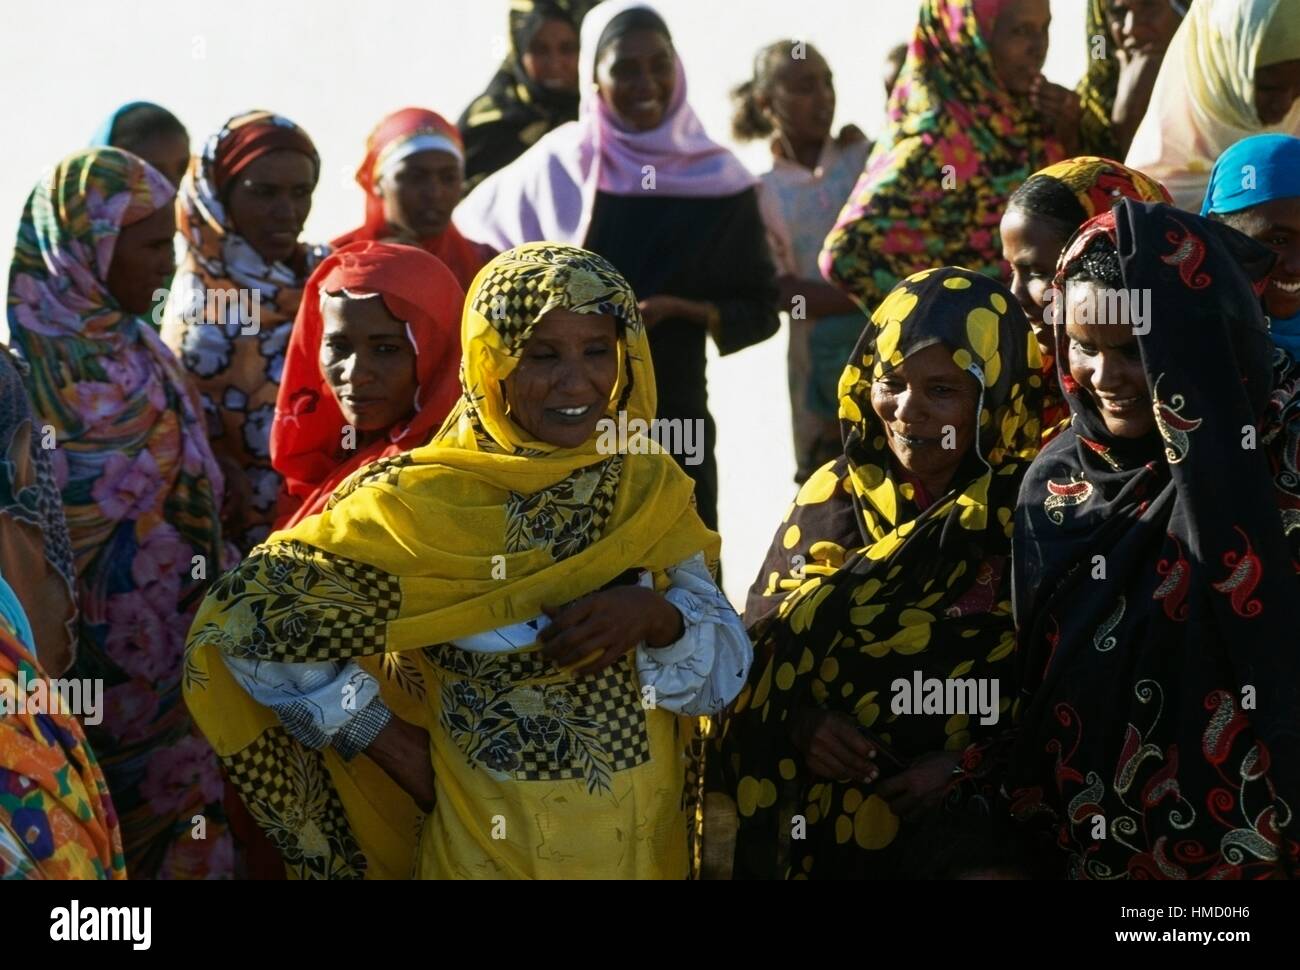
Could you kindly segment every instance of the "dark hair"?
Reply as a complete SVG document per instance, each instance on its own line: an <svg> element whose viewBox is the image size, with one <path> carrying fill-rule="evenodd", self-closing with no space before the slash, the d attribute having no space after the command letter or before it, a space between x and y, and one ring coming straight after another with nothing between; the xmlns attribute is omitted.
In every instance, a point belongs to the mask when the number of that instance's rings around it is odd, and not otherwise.
<svg viewBox="0 0 1300 970"><path fill-rule="evenodd" d="M126 110L114 122L108 138L110 146L133 151L154 138L166 136L179 136L189 143L189 135L182 123L172 113L157 105L141 104Z"/></svg>
<svg viewBox="0 0 1300 970"><path fill-rule="evenodd" d="M909 49L910 44L905 42L898 44L891 48L886 58L887 63L897 63L901 66L905 60Z"/></svg>
<svg viewBox="0 0 1300 970"><path fill-rule="evenodd" d="M1081 253L1076 256L1064 267L1063 278L1066 283L1075 282L1087 282L1094 283L1106 288L1118 289L1123 287L1123 279L1119 254L1115 244L1105 233L1098 233L1087 245Z"/></svg>
<svg viewBox="0 0 1300 970"><path fill-rule="evenodd" d="M651 30L660 34L672 45L671 33L662 18L652 10L642 7L637 7L625 11L617 15L606 25L596 44L595 59L597 63L608 46L626 34L640 30Z"/></svg>
<svg viewBox="0 0 1300 970"><path fill-rule="evenodd" d="M757 95L771 90L778 67L792 56L796 42L792 40L781 40L768 45L760 50L754 60L753 74L751 79L735 87L731 93L733 103L732 134L736 141L749 141L771 135L775 129L772 122L758 106Z"/></svg>
<svg viewBox="0 0 1300 970"><path fill-rule="evenodd" d="M1033 175L1018 187L1008 200L1007 209L1016 208L1028 214L1058 222L1066 236L1088 220L1088 215L1076 196L1067 186L1054 177L1043 175Z"/></svg>

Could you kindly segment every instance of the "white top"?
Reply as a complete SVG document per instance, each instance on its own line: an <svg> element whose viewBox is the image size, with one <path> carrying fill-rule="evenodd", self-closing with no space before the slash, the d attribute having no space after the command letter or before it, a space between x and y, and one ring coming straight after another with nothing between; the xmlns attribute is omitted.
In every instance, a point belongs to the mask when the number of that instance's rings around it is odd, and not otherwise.
<svg viewBox="0 0 1300 970"><path fill-rule="evenodd" d="M684 631L680 639L666 647L652 648L641 642L635 654L640 689L652 686L655 706L686 716L715 715L736 697L746 680L752 658L751 642L737 613L712 580L702 553L697 554L666 570L670 585L663 595L682 614ZM225 662L243 688L259 703L274 710L289 733L306 746L319 749L331 744L348 758L368 746L391 716L379 696L378 682L354 662L330 661L295 663L225 657ZM544 614L524 623L518 623L451 641L461 649L483 653L509 652L530 646L551 622ZM650 587L651 575L643 571L639 584Z"/></svg>

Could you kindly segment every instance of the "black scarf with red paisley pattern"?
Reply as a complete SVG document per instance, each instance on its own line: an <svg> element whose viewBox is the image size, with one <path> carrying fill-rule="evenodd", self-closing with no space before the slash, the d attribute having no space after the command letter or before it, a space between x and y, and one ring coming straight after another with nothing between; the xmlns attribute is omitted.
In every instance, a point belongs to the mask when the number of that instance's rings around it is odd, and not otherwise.
<svg viewBox="0 0 1300 970"><path fill-rule="evenodd" d="M1113 438L1087 391L1064 379L1073 424L1035 460L1021 490L1013 544L1015 607L1020 632L1021 716L1009 787L1016 815L1048 818L1073 878L1263 878L1294 871L1300 851L1294 813L1300 806L1300 598L1300 527L1287 532L1279 509L1291 503L1267 451L1294 434L1267 424L1296 411L1269 399L1275 385L1272 350L1254 285L1272 266L1272 254L1230 229L1164 205L1127 201L1082 227L1061 257L1058 279L1100 233L1117 248L1125 289L1150 291L1150 328L1137 338L1157 426L1145 439Z"/></svg>

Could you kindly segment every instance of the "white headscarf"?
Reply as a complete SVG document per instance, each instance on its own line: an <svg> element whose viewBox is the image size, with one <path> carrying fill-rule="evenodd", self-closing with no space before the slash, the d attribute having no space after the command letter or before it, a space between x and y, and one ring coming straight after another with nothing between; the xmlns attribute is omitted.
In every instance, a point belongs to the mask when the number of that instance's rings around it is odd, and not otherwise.
<svg viewBox="0 0 1300 970"><path fill-rule="evenodd" d="M1300 20L1300 3L1295 0L1195 0L1172 40L1161 67L1146 114L1134 138L1125 163L1157 179L1169 189L1178 207L1198 213L1215 161L1223 151L1241 139L1264 131L1300 135L1300 101L1294 104L1284 120L1273 126L1263 126L1255 106L1255 68L1300 57L1300 32L1292 21ZM1260 58L1262 45L1267 47L1266 60Z"/></svg>

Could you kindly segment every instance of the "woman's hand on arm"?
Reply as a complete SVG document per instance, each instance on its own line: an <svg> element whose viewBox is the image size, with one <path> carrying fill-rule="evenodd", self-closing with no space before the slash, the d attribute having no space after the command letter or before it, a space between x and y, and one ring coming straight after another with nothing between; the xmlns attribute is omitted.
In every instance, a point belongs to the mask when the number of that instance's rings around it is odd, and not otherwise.
<svg viewBox="0 0 1300 970"><path fill-rule="evenodd" d="M1040 74L1030 92L1030 102L1043 118L1050 130L1064 145L1067 156L1077 155L1079 146L1079 128L1082 115L1081 99L1076 92L1047 80Z"/></svg>
<svg viewBox="0 0 1300 970"><path fill-rule="evenodd" d="M960 752L939 751L926 754L916 759L905 770L881 782L877 788L877 793L888 802L891 810L897 816L906 817L934 806L940 801L960 760Z"/></svg>
<svg viewBox="0 0 1300 970"><path fill-rule="evenodd" d="M435 800L434 773L432 765L429 733L422 728L393 716L365 752L394 782L411 796L422 811L431 811Z"/></svg>
<svg viewBox="0 0 1300 970"><path fill-rule="evenodd" d="M542 607L552 623L540 633L543 655L562 668L576 667L575 672L585 675L601 672L644 641L650 648L665 647L679 640L684 630L682 614L658 592L638 586L621 586L591 594L563 607Z"/></svg>
<svg viewBox="0 0 1300 970"><path fill-rule="evenodd" d="M1139 126L1146 113L1164 55L1165 49L1147 48L1131 51L1119 47L1115 53L1120 69L1111 119L1112 134L1119 149L1118 157L1126 155Z"/></svg>
<svg viewBox="0 0 1300 970"><path fill-rule="evenodd" d="M717 308L711 303L662 294L658 294L640 301L639 306L647 329L651 330L666 318L683 319L695 324L712 328L717 315Z"/></svg>

